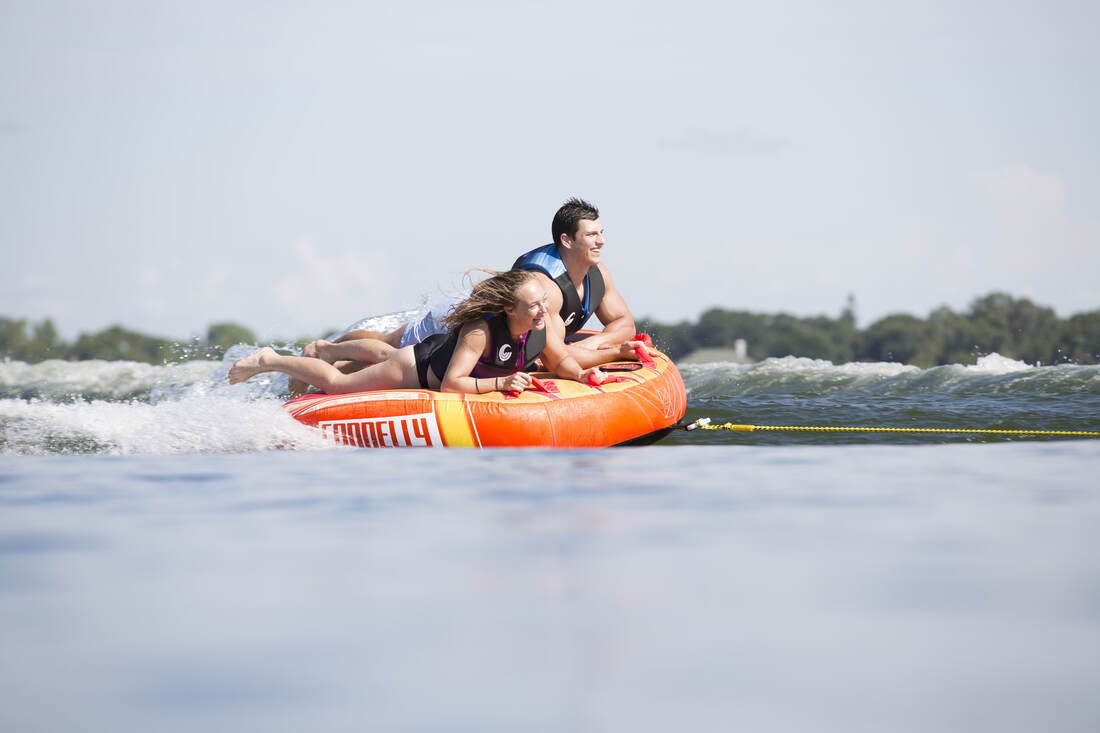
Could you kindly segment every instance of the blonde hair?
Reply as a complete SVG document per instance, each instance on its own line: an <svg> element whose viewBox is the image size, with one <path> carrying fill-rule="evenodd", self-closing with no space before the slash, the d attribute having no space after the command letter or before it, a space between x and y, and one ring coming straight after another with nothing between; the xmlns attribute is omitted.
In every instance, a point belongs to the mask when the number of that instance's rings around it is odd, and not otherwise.
<svg viewBox="0 0 1100 733"><path fill-rule="evenodd" d="M450 329L456 330L465 324L502 312L516 303L516 290L536 276L532 271L520 270L511 270L503 272L497 272L490 270L478 270L492 275L488 278L475 284L469 296L455 305L452 311L439 320Z"/></svg>

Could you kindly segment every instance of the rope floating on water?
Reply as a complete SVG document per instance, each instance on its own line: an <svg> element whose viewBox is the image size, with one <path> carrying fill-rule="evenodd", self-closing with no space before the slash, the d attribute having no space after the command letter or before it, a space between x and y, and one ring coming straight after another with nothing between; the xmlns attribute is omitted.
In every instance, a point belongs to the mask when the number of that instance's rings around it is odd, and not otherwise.
<svg viewBox="0 0 1100 733"><path fill-rule="evenodd" d="M1100 431L1012 430L955 428L907 428L885 427L843 427L747 425L728 423L712 425L709 418L703 418L687 426L686 430L721 430L739 432L770 431L831 432L880 432L903 433L952 433L1010 435L1043 435L1100 437Z"/></svg>

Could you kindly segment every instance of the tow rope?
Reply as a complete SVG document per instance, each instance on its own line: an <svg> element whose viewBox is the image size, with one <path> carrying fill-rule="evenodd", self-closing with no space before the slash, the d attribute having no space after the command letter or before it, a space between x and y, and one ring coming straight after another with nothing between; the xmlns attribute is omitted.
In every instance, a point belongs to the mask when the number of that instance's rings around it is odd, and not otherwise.
<svg viewBox="0 0 1100 733"><path fill-rule="evenodd" d="M730 423L712 425L710 418L703 418L683 427L688 430L721 430L737 432L772 431L835 432L880 432L903 433L935 433L939 434L950 433L1009 435L1030 435L1085 436L1100 437L1100 431L1012 430L955 428L908 428L886 427L839 427L746 425Z"/></svg>

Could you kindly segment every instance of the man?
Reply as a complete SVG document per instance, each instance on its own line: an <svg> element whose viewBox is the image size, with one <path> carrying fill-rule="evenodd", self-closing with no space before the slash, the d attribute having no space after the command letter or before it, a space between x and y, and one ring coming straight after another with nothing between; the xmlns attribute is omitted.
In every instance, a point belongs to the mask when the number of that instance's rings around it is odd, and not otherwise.
<svg viewBox="0 0 1100 733"><path fill-rule="evenodd" d="M635 323L632 315L602 260L602 249L605 243L598 208L581 199L572 197L556 213L552 222L553 242L525 253L516 260L511 268L536 271L547 289L554 326L559 324L571 346L570 352L585 368L621 358L616 348L613 355L608 350L623 344L635 336ZM574 338L593 313L604 326L603 332L578 340Z"/></svg>

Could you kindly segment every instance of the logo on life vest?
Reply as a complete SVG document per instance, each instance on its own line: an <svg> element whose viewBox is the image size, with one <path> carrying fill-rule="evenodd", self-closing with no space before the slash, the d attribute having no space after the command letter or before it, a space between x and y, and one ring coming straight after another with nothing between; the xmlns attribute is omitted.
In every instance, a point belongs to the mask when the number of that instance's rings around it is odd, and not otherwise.
<svg viewBox="0 0 1100 733"><path fill-rule="evenodd" d="M513 352L511 344L504 344L498 349L497 356L497 360L500 362L505 362L509 360Z"/></svg>
<svg viewBox="0 0 1100 733"><path fill-rule="evenodd" d="M576 316L576 312L572 312L574 313L570 313L569 317L565 320L564 325L568 326L574 321Z"/></svg>

